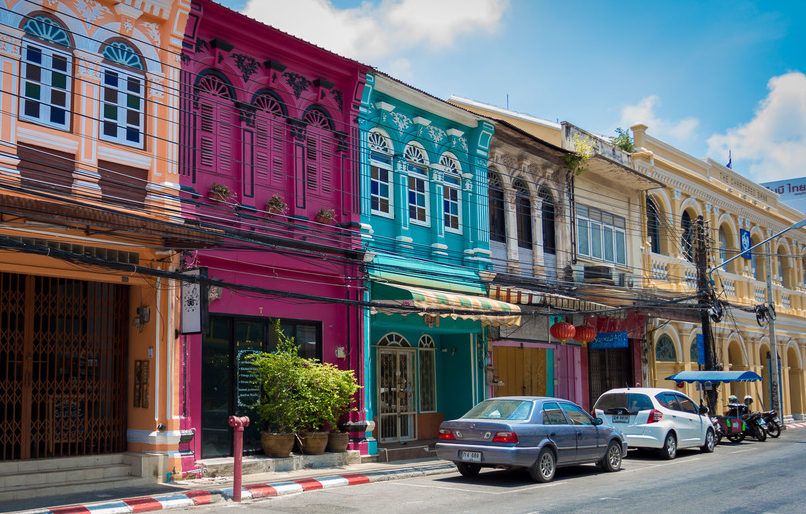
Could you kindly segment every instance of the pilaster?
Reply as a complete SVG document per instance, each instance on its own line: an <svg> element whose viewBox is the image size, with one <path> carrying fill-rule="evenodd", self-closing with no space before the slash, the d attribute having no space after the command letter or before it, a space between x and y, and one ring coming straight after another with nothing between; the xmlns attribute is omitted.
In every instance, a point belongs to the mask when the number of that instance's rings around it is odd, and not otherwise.
<svg viewBox="0 0 806 514"><path fill-rule="evenodd" d="M100 113L101 81L101 56L87 51L77 49L73 52L76 74L74 83L72 128L74 133L80 134L79 146L73 178L73 191L78 194L100 197L101 193L99 182L101 177L98 167L97 149L98 143Z"/></svg>

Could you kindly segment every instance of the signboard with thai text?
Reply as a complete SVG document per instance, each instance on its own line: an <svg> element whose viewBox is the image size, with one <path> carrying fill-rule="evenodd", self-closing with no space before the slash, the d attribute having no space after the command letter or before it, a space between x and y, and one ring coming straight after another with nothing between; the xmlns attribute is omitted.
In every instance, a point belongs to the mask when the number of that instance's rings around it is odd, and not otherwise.
<svg viewBox="0 0 806 514"><path fill-rule="evenodd" d="M599 333L593 342L589 344L590 349L598 350L601 349L625 349L629 347L628 336L628 331L620 331L618 332L609 332Z"/></svg>

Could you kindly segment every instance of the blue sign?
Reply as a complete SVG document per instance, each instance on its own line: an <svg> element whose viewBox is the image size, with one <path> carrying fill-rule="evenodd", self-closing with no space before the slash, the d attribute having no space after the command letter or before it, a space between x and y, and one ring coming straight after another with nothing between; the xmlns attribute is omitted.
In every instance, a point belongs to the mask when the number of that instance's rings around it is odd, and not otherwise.
<svg viewBox="0 0 806 514"><path fill-rule="evenodd" d="M697 360L698 364L703 365L705 364L705 354L704 339L703 334L698 334L696 338L697 352Z"/></svg>
<svg viewBox="0 0 806 514"><path fill-rule="evenodd" d="M749 231L744 229L740 229L740 243L742 255L745 259L751 259L751 252L748 250L752 247L751 240L751 236Z"/></svg>
<svg viewBox="0 0 806 514"><path fill-rule="evenodd" d="M607 332L598 334L593 342L589 346L590 349L625 349L629 347L628 336L627 331L622 331L618 332Z"/></svg>

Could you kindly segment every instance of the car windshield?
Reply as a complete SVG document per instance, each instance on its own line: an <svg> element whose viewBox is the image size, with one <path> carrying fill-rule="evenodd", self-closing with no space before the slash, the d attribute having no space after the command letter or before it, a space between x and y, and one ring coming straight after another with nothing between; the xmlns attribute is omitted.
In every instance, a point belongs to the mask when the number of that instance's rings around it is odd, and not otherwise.
<svg viewBox="0 0 806 514"><path fill-rule="evenodd" d="M498 399L490 399L482 402L478 404L465 414L461 419L479 419L502 420L525 420L529 418L533 402L526 400Z"/></svg>
<svg viewBox="0 0 806 514"><path fill-rule="evenodd" d="M606 393L599 398L595 404L594 409L602 410L606 414L627 414L634 415L643 410L651 410L653 407L651 400L647 395L639 393Z"/></svg>

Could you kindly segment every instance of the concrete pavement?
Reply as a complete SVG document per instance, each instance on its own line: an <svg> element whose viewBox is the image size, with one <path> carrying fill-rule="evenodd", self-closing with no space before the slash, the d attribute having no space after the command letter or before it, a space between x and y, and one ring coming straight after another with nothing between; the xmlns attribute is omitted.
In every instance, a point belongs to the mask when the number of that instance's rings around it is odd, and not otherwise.
<svg viewBox="0 0 806 514"><path fill-rule="evenodd" d="M327 513L348 512L363 513L468 512L521 513L548 512L718 512L803 512L806 507L806 430L790 430L778 439L769 439L763 443L750 441L736 445L724 444L719 446L714 454L702 454L696 451L681 451L675 461L662 461L651 454L630 453L620 473L604 473L592 466L581 466L560 470L555 481L548 484L534 484L525 473L496 470L483 471L477 479L467 480L454 473L338 489L322 490L249 504L224 504L206 508L196 508L196 512L241 510L249 512L270 511L277 513Z"/></svg>

